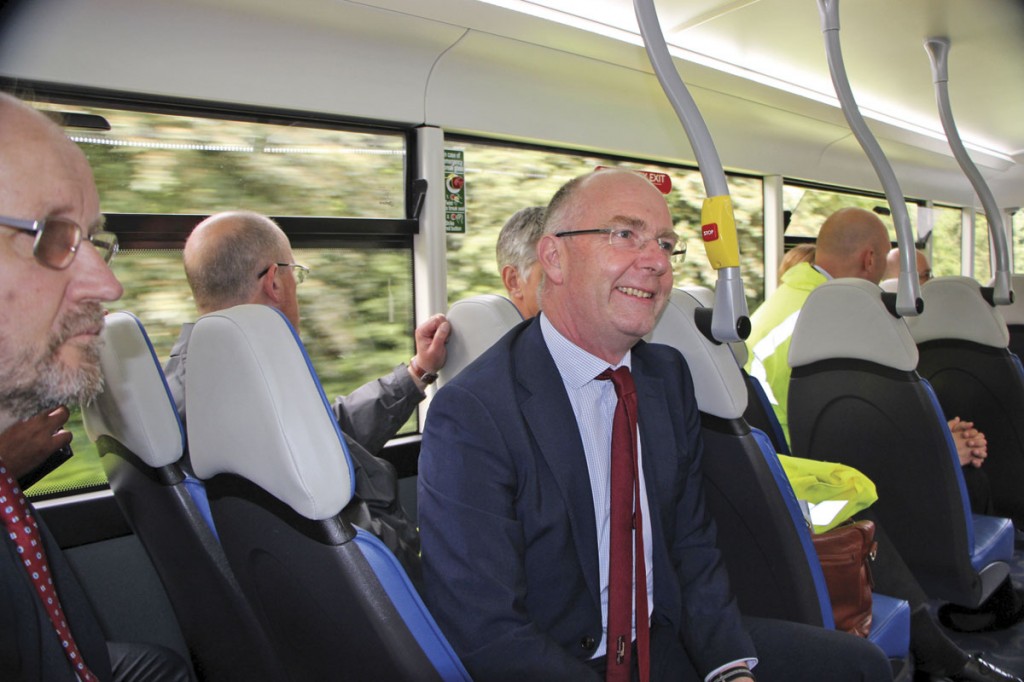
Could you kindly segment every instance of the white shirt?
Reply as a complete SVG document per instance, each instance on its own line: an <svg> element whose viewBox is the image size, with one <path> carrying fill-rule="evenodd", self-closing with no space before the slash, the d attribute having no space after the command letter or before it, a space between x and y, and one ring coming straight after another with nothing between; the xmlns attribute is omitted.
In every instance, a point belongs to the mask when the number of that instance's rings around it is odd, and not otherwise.
<svg viewBox="0 0 1024 682"><path fill-rule="evenodd" d="M603 656L606 652L610 523L610 477L612 428L615 410L618 402L613 382L595 378L610 366L607 362L583 350L561 335L541 313L542 334L565 386L576 418L586 457L594 507L599 557L601 610L603 635L593 657ZM647 582L647 617L653 610L653 544L649 508L642 466L642 452L637 438L640 469L640 487L645 563ZM627 352L620 363L611 369L621 366L630 367L631 353ZM633 640L636 635L636 611L634 607Z"/></svg>
<svg viewBox="0 0 1024 682"><path fill-rule="evenodd" d="M601 618L602 616L602 639L592 658L605 655L607 646L607 619L610 524L610 477L612 425L618 400L612 381L595 379L610 364L577 346L558 332L543 313L539 314L542 335L562 379L574 413L583 444L593 498L599 555ZM654 578L653 573L653 543L648 502L642 464L642 450L638 433L637 438L645 564L647 579L647 618L653 611ZM705 679L709 680L720 672L744 662L752 669L757 662L756 658L729 662L710 672ZM631 368L631 352L629 350L613 370L621 366ZM634 603L633 640L636 636L636 611ZM634 591L635 595L635 566L634 562ZM638 429L642 415L638 415Z"/></svg>

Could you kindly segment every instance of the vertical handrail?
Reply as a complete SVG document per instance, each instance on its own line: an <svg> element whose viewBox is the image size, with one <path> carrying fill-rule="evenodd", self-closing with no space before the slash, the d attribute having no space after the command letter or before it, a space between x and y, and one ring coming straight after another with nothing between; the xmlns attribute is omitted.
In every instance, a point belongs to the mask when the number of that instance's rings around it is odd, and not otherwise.
<svg viewBox="0 0 1024 682"><path fill-rule="evenodd" d="M718 272L711 326L712 337L719 342L743 341L749 334L750 325L739 263L739 249L733 208L724 171L709 131L696 105L676 69L668 50L652 0L634 0L634 7L647 53L658 80L681 121L697 160L707 195L701 210L702 234L709 262Z"/></svg>
<svg viewBox="0 0 1024 682"><path fill-rule="evenodd" d="M924 47L930 59L938 109L943 127L954 156L976 192L986 213L989 230L995 252L996 267L993 284L993 300L996 305L1010 305L1014 296L1011 286L1011 274L1009 262L1009 248L1000 210L990 189L962 143L952 112L948 89L948 56L951 44L947 37L932 37L925 40Z"/></svg>
<svg viewBox="0 0 1024 682"><path fill-rule="evenodd" d="M839 38L839 25L838 0L818 0L818 4L829 67L833 82L843 113L855 136L868 157L881 183L893 217L900 251L900 272L898 281L896 309L899 314L905 316L917 316L923 309L923 303L920 297L920 286L916 265L915 242L912 234L905 200L894 172L877 141L868 128L861 114L851 89L843 60Z"/></svg>

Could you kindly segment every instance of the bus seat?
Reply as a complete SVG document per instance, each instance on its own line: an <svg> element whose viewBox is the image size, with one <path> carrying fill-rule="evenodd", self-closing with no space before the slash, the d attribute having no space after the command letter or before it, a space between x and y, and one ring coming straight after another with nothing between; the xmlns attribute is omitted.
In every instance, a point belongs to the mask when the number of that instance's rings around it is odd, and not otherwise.
<svg viewBox="0 0 1024 682"><path fill-rule="evenodd" d="M485 350L495 343L510 329L524 320L518 310L510 300L502 296L491 294L483 294L456 301L449 309L447 316L452 328L447 345L447 358L444 367L440 370L438 382L440 386L452 379Z"/></svg>
<svg viewBox="0 0 1024 682"><path fill-rule="evenodd" d="M908 327L919 349L918 373L932 385L947 419L957 416L974 423L987 437L989 456L981 470L987 474L996 513L1010 517L1018 525L1024 524L1024 412L1024 377L1019 358L1008 350L1010 335L1001 310L984 299L980 283L969 277L941 277L928 282L921 288L925 306L922 315L907 320Z"/></svg>
<svg viewBox="0 0 1024 682"><path fill-rule="evenodd" d="M748 350L745 342L734 342L728 344L739 368L746 387L747 403L743 416L749 425L765 433L770 440L775 453L789 455L790 451L787 440L773 411L769 400L761 384L755 380L743 369L748 359ZM706 287L696 286L685 286L680 289L691 295L706 309L714 306L714 292Z"/></svg>
<svg viewBox="0 0 1024 682"><path fill-rule="evenodd" d="M674 289L670 301L648 340L672 346L684 354L691 371L701 416L707 500L719 530L718 539L741 610L750 615L781 618L814 625L834 627L827 589L811 536L790 483L766 434L750 428L743 416L747 401L747 387L729 348L707 339L694 323L694 312L703 305L688 292ZM871 639L892 658L906 658L908 654L910 611L906 601L876 595Z"/></svg>
<svg viewBox="0 0 1024 682"><path fill-rule="evenodd" d="M272 307L244 305L200 317L190 340L187 388L189 399L188 437L193 468L206 485L214 518L228 561L293 679L468 680L468 676L394 556L375 536L357 529L351 522L354 475L348 451L303 345L285 317Z"/></svg>
<svg viewBox="0 0 1024 682"><path fill-rule="evenodd" d="M140 321L128 312L109 313L102 333L101 362L105 388L95 401L83 407L84 424L90 439L95 441L113 493L131 528L142 542L167 592L191 654L193 666L200 680L279 680L277 663L270 654L266 639L240 591L220 546L187 487L188 479L179 465L185 446L184 433L151 343Z"/></svg>
<svg viewBox="0 0 1024 682"><path fill-rule="evenodd" d="M797 321L788 357L792 370L789 398L791 448L797 456L814 457L827 452L829 459L855 467L874 481L880 499L872 506L898 550L929 595L967 606L977 606L1007 577L1013 549L1013 524L1007 519L971 515L954 443L930 384L917 374L918 351L905 322L888 312L878 286L861 279L849 278L830 281L811 292Z"/></svg>
<svg viewBox="0 0 1024 682"><path fill-rule="evenodd" d="M1003 316L1008 328L1010 337L1009 350L1019 358L1024 358L1024 274L1012 275L1011 285L1015 295L1015 301L1010 306L1000 306L998 309Z"/></svg>
<svg viewBox="0 0 1024 682"><path fill-rule="evenodd" d="M881 281L879 286L883 291L891 293L896 293L898 285L898 278L890 278Z"/></svg>

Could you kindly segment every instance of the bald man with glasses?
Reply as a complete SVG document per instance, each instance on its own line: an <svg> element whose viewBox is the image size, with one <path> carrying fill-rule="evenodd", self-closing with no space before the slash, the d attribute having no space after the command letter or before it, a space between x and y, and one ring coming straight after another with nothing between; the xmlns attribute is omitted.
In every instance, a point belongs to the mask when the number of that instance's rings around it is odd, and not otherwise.
<svg viewBox="0 0 1024 682"><path fill-rule="evenodd" d="M378 536L394 552L414 580L419 579L420 567L418 530L399 502L396 470L390 462L376 456L412 415L439 369L444 366L450 325L443 315L435 315L418 326L414 333L416 353L408 363L397 366L390 374L368 383L348 395L336 398L332 407L355 466L356 494L367 507L358 524ZM309 275L309 268L296 263L288 237L272 219L252 211L231 211L215 214L197 225L187 240L183 254L184 269L200 315L247 303L268 305L279 310L298 331L300 316L296 287ZM185 324L164 371L183 421L186 417L185 373L187 350L193 324Z"/></svg>

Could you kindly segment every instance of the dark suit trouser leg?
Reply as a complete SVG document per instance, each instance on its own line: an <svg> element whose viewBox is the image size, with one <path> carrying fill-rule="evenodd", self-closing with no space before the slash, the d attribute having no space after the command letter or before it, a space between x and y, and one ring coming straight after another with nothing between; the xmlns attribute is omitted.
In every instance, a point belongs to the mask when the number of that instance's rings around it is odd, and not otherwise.
<svg viewBox="0 0 1024 682"><path fill-rule="evenodd" d="M759 661L754 671L759 682L881 682L892 680L892 667L884 653L868 641L858 637L817 627L777 620L743 617L743 624L753 641ZM651 626L652 654L652 682L700 682L702 678L693 667L682 645L668 629Z"/></svg>
<svg viewBox="0 0 1024 682"><path fill-rule="evenodd" d="M108 642L107 646L115 682L193 682L193 677L185 660L175 652L163 646L145 643Z"/></svg>
<svg viewBox="0 0 1024 682"><path fill-rule="evenodd" d="M850 634L785 621L744 617L744 624L753 641L759 661L755 669L758 682L819 682L824 679L833 682L883 682L893 679L890 661L880 649L866 640Z"/></svg>
<svg viewBox="0 0 1024 682"><path fill-rule="evenodd" d="M908 601L912 611L911 624L910 649L917 668L935 674L943 674L961 670L967 661L967 654L945 634L927 608L927 596L870 509L858 513L857 517L874 521L876 528L875 538L878 545L876 558L872 565L875 592Z"/></svg>

